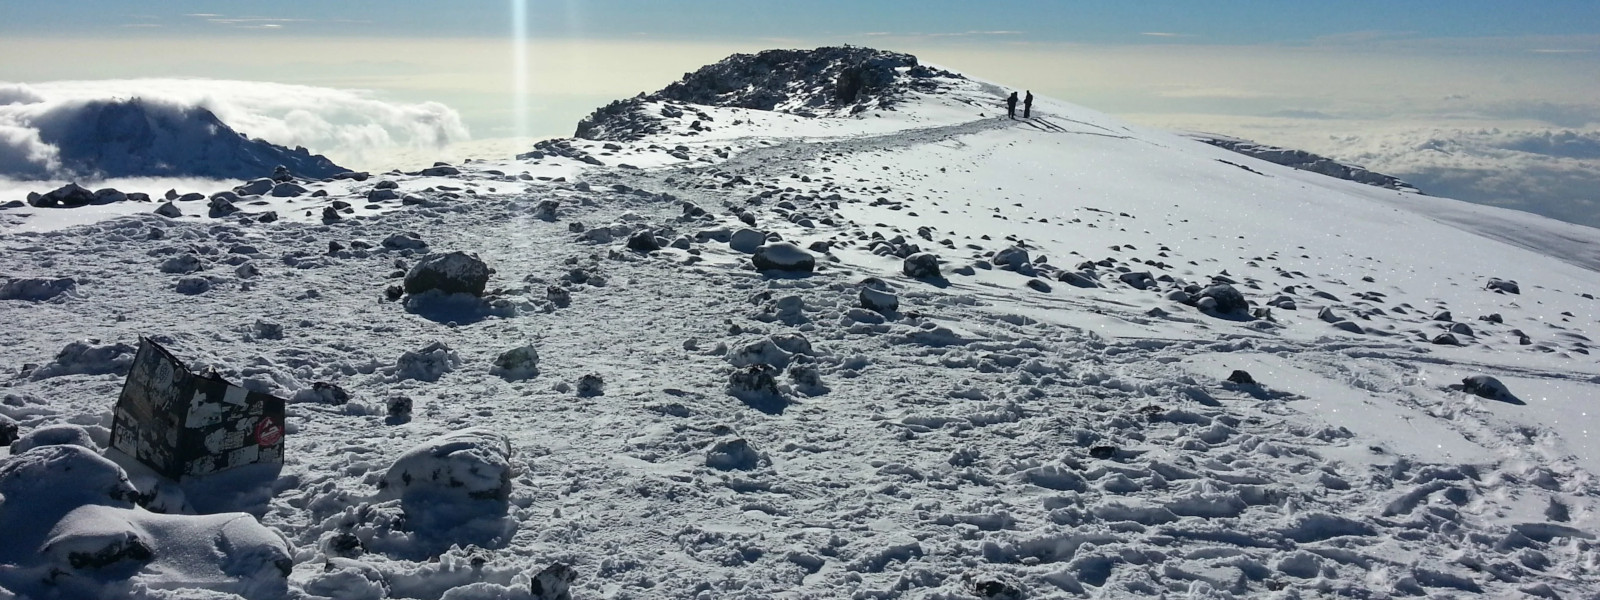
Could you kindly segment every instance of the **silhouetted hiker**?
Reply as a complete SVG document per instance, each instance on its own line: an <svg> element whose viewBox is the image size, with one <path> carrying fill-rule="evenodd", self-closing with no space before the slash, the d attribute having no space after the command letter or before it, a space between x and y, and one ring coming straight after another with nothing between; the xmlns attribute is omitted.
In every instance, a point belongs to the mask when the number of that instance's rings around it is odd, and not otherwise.
<svg viewBox="0 0 1600 600"><path fill-rule="evenodd" d="M1015 110L1018 100L1017 94L1013 91L1007 99L1008 110L1008 114L1011 119L1015 119Z"/></svg>
<svg viewBox="0 0 1600 600"><path fill-rule="evenodd" d="M1031 112L1031 107L1033 103L1033 96L1031 90L1026 92L1026 95L1023 102L1024 108L1024 119L1030 118Z"/></svg>

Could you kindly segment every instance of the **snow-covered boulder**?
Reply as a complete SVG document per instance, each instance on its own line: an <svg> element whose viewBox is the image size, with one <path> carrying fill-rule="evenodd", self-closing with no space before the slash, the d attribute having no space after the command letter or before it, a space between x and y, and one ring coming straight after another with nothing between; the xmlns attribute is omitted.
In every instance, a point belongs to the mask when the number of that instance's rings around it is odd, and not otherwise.
<svg viewBox="0 0 1600 600"><path fill-rule="evenodd" d="M786 367L791 359L791 353L779 347L777 343L770 337L764 337L745 344L729 351L725 358L730 364L736 367L747 367L753 365L764 365L780 369Z"/></svg>
<svg viewBox="0 0 1600 600"><path fill-rule="evenodd" d="M410 269L404 280L404 290L413 295L431 291L449 294L463 293L481 297L485 290L491 270L484 262L474 255L458 251L427 256Z"/></svg>
<svg viewBox="0 0 1600 600"><path fill-rule="evenodd" d="M31 278L11 280L0 286L0 300L48 301L76 289L77 282L72 278L57 278L53 279Z"/></svg>
<svg viewBox="0 0 1600 600"><path fill-rule="evenodd" d="M137 348L124 343L102 344L97 338L71 342L61 350L53 360L34 371L30 377L36 380L59 376L85 374L94 375L114 373L124 375L131 364Z"/></svg>
<svg viewBox="0 0 1600 600"><path fill-rule="evenodd" d="M763 403L781 400L781 393L777 385L778 370L768 364L751 364L751 365L736 369L730 374L727 389L729 394L751 403Z"/></svg>
<svg viewBox="0 0 1600 600"><path fill-rule="evenodd" d="M766 243L766 235L759 231L747 228L743 228L734 232L729 238L729 244L730 248L736 251L749 254L755 252L762 245Z"/></svg>
<svg viewBox="0 0 1600 600"><path fill-rule="evenodd" d="M187 295L197 295L210 291L213 287L212 281L204 277L191 276L179 279L174 288L177 293Z"/></svg>
<svg viewBox="0 0 1600 600"><path fill-rule="evenodd" d="M535 377L539 374L538 367L539 356L534 346L530 344L508 350L500 355L494 360L490 373L509 380L524 379Z"/></svg>
<svg viewBox="0 0 1600 600"><path fill-rule="evenodd" d="M504 503L510 496L512 471L510 460L512 452L509 442L503 435L485 429L471 428L445 434L412 447L395 460L378 484L385 495L402 499L410 510L414 507L426 507L431 503L470 503L476 501L492 501Z"/></svg>
<svg viewBox="0 0 1600 600"><path fill-rule="evenodd" d="M903 259L902 272L908 277L919 279L936 278L940 276L939 261L936 255L929 253L917 253Z"/></svg>
<svg viewBox="0 0 1600 600"><path fill-rule="evenodd" d="M751 470L760 468L768 459L743 438L732 438L718 441L706 452L705 465L718 470Z"/></svg>
<svg viewBox="0 0 1600 600"><path fill-rule="evenodd" d="M159 270L164 273L175 274L189 274L195 272L204 268L204 262L197 255L185 253L170 257L162 262L159 266Z"/></svg>
<svg viewBox="0 0 1600 600"><path fill-rule="evenodd" d="M17 539L22 539L21 531L47 527L74 507L89 504L132 508L140 493L129 480L122 468L94 451L79 445L49 445L18 453L13 447L13 454L0 462L0 525L0 530ZM4 558L8 549L17 549L9 543L0 545L0 559Z"/></svg>
<svg viewBox="0 0 1600 600"><path fill-rule="evenodd" d="M443 375L454 370L461 362L456 353L448 346L441 342L436 341L421 349L414 351L406 351L397 359L392 372L397 381L407 379L433 382L438 381Z"/></svg>
<svg viewBox="0 0 1600 600"><path fill-rule="evenodd" d="M789 242L776 242L758 246L752 256L752 264L759 270L773 270L793 272L812 272L815 267L815 258L808 252Z"/></svg>
<svg viewBox="0 0 1600 600"><path fill-rule="evenodd" d="M46 446L73 445L97 451L99 448L88 431L81 426L69 424L56 424L37 428L17 438L11 445L12 454L21 454L34 448Z"/></svg>

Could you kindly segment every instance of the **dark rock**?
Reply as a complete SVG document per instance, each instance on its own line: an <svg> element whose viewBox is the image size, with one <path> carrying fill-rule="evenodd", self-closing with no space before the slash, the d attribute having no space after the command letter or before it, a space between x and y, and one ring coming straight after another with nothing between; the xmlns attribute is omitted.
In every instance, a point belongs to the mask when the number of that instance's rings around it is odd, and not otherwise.
<svg viewBox="0 0 1600 600"><path fill-rule="evenodd" d="M939 261L937 256L930 253L917 253L905 258L902 265L902 272L909 277L919 279L928 279L940 277Z"/></svg>
<svg viewBox="0 0 1600 600"><path fill-rule="evenodd" d="M1515 398L1501 381L1488 375L1475 375L1464 378L1461 385L1461 391L1492 400L1510 400Z"/></svg>
<svg viewBox="0 0 1600 600"><path fill-rule="evenodd" d="M661 246L653 232L647 230L644 230L633 233L628 239L626 245L628 249L636 252L647 253L661 250Z"/></svg>
<svg viewBox="0 0 1600 600"><path fill-rule="evenodd" d="M589 373L580 377L577 383L576 392L579 397L591 397L604 395L604 390L605 384L604 380L599 374Z"/></svg>
<svg viewBox="0 0 1600 600"><path fill-rule="evenodd" d="M892 313L898 310L899 302L896 295L887 291L864 286L859 293L859 302L862 307L881 313Z"/></svg>
<svg viewBox="0 0 1600 600"><path fill-rule="evenodd" d="M1243 385L1255 385L1257 383L1249 373L1243 370L1234 370L1227 379L1228 382Z"/></svg>
<svg viewBox="0 0 1600 600"><path fill-rule="evenodd" d="M1512 294L1516 294L1520 295L1520 289L1518 285L1515 281L1502 280L1497 278L1490 278L1486 285L1486 289L1502 293Z"/></svg>
<svg viewBox="0 0 1600 600"><path fill-rule="evenodd" d="M1459 346L1462 345L1456 336L1450 333L1442 333L1431 339L1431 343L1437 345Z"/></svg>
<svg viewBox="0 0 1600 600"><path fill-rule="evenodd" d="M212 282L207 278L195 276L181 278L176 284L175 289L178 293L186 295L195 295L202 294L211 290L213 286Z"/></svg>
<svg viewBox="0 0 1600 600"><path fill-rule="evenodd" d="M457 251L448 253L430 255L420 261L408 271L404 283L406 293L415 295L435 290L445 294L464 293L481 297L485 291L491 270L485 263L474 255Z"/></svg>
<svg viewBox="0 0 1600 600"><path fill-rule="evenodd" d="M27 199L30 205L39 208L71 208L88 205L94 202L95 196L93 192L74 183L69 183L57 189L42 195L30 194Z"/></svg>
<svg viewBox="0 0 1600 600"><path fill-rule="evenodd" d="M154 211L156 214L170 218L178 218L182 216L182 211L171 202L165 202Z"/></svg>
<svg viewBox="0 0 1600 600"><path fill-rule="evenodd" d="M557 562L550 565L533 577L531 584L532 600L571 600L569 589L577 575L575 570L565 564Z"/></svg>
<svg viewBox="0 0 1600 600"><path fill-rule="evenodd" d="M257 221L261 223L269 223L276 222L279 218L278 214L274 211L268 211L261 214L257 217Z"/></svg>
<svg viewBox="0 0 1600 600"><path fill-rule="evenodd" d="M810 253L789 242L776 242L759 246L752 255L752 262L756 269L764 271L771 270L809 273L815 269L815 259Z"/></svg>
<svg viewBox="0 0 1600 600"><path fill-rule="evenodd" d="M1215 310L1219 313L1229 314L1248 313L1249 305L1244 296L1229 284L1216 284L1203 289L1196 296L1200 298L1210 298L1215 301Z"/></svg>
<svg viewBox="0 0 1600 600"><path fill-rule="evenodd" d="M7 447L19 439L20 435L20 424L10 417L0 413L0 447Z"/></svg>

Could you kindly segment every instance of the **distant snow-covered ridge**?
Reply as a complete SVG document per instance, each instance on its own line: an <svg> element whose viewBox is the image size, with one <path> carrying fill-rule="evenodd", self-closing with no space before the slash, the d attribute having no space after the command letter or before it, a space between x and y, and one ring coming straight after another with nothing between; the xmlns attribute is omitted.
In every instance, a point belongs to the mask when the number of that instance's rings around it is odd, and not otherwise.
<svg viewBox="0 0 1600 600"><path fill-rule="evenodd" d="M1215 146L1277 164L1356 182L1395 190L1422 193L1418 188L1396 177L1372 171L1360 166L1343 163L1331 158L1300 150L1277 147L1231 137L1208 134L1190 133L1188 137Z"/></svg>

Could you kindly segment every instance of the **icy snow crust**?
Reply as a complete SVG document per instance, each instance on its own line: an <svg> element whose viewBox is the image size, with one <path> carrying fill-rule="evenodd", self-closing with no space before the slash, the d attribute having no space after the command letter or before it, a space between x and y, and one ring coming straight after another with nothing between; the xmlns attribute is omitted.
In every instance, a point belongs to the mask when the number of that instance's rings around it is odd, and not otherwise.
<svg viewBox="0 0 1600 600"><path fill-rule="evenodd" d="M114 364L65 369L54 356L81 339L101 348L151 334L199 368L287 397L326 381L350 391L348 402L291 404L285 467L274 478L185 483L186 504L208 513L246 511L288 538L294 563L285 596L529 599L532 577L557 561L575 568L574 597L841 598L1104 597L1585 596L1600 588L1596 529L1600 372L1594 356L1597 232L1507 211L1381 189L1292 170L1040 97L1031 121L1005 119L1002 89L976 80L951 80L940 94L911 93L893 109L827 119L698 104L702 130L688 136L691 112L655 134L611 146L579 140L537 159L466 164L455 177L393 177L430 203L354 213L333 223L144 215L0 239L0 272L9 278L74 278L74 291L48 300L0 300L0 364L35 374L6 380L0 411L29 430L60 422L81 425L102 445L121 378ZM493 268L479 312L415 313L385 295L427 253L472 252ZM814 273L760 272L726 240L745 226L814 254ZM1221 314L1193 296L1216 279L1243 293L1250 311ZM239 593L237 575L140 589L148 597L182 597L186 586ZM422 348L450 359L429 378L401 376L398 361ZM1449 387L1480 373L1501 380L1514 398L1490 400ZM506 378L496 359L531 345L538 369ZM905 256L937 255L939 277L906 278ZM443 474L410 497L395 487L411 471ZM37 568L35 548L6 547L7 567ZM167 258L196 256L193 274L162 273ZM380 240L414 231L427 245L387 248ZM197 295L178 294L179 280L201 276L212 284ZM663 243L643 253L626 246L642 230ZM1485 289L1490 278L1518 282L1517 295ZM415 402L412 415L386 414L395 397ZM1256 384L1226 382L1234 370L1249 371Z"/></svg>

